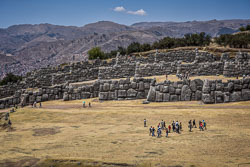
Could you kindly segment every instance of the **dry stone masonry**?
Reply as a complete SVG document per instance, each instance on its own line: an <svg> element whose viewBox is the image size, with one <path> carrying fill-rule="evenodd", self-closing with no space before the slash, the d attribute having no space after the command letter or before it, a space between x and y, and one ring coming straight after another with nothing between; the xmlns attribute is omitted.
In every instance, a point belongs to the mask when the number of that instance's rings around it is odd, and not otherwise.
<svg viewBox="0 0 250 167"><path fill-rule="evenodd" d="M147 96L147 101L154 102L167 102L172 101L170 102L177 101L189 101L193 100L197 101L201 100L202 95L202 91L203 81L199 79L196 79L191 81L189 80L179 81L175 82L167 81L167 80L163 82L154 84L151 85L149 92Z"/></svg>
<svg viewBox="0 0 250 167"><path fill-rule="evenodd" d="M147 95L150 88L150 84L152 81L152 79L136 78L135 78L132 80L129 78L126 79L116 80L106 80L100 81L100 85L99 100L128 100L141 99L145 99Z"/></svg>
<svg viewBox="0 0 250 167"><path fill-rule="evenodd" d="M201 100L205 103L221 103L245 100L249 100L250 92L249 79L237 80L230 80L225 83L219 80L215 81L207 80L203 81L199 79L174 82L166 81L158 83L153 79L146 79L141 77L151 76L177 74L183 74L187 73L192 76L209 75L223 75L227 77L245 76L250 75L250 54L238 52L235 56L224 53L219 58L208 52L184 50L178 50L161 53L151 53L146 56L124 55L117 54L117 57L108 61L103 61L98 59L94 61L86 61L39 69L27 74L23 79L17 83L11 83L0 87L0 109L11 107L17 104L27 105L36 102L61 99L66 101L69 100L83 99L97 97L101 100L118 100L141 99L146 99L151 102L182 101ZM77 84L72 84L84 81L94 81L89 83ZM111 79L128 78L120 80L113 80ZM129 79L130 77L134 77L134 79Z"/></svg>

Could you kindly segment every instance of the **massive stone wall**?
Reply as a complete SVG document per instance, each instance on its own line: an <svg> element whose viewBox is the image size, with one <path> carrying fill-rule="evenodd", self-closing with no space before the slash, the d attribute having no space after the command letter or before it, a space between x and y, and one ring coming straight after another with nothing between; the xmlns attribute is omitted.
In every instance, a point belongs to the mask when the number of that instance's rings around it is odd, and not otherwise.
<svg viewBox="0 0 250 167"><path fill-rule="evenodd" d="M215 57L211 54L207 52L199 52L196 50L197 51L183 50L178 50L176 51L172 51L164 53L155 53L147 55L147 59L143 59L145 60L140 63L158 62L165 61L163 62L168 62L181 61L189 63L195 61L195 60L199 62L211 62L215 61Z"/></svg>
<svg viewBox="0 0 250 167"><path fill-rule="evenodd" d="M114 65L115 61L113 60L110 62L97 60L93 62L84 61L86 62L81 62L73 63L69 65L60 66L49 68L44 68L33 72L24 77L24 80L28 86L29 87L34 87L51 86L57 84L62 84L68 82L79 82L93 80L98 78L98 75L99 67L111 66Z"/></svg>
<svg viewBox="0 0 250 167"><path fill-rule="evenodd" d="M19 82L17 83L10 83L7 85L1 86L0 89L0 99L2 98L9 97L15 94L16 91L19 90L24 89L24 85Z"/></svg>
<svg viewBox="0 0 250 167"><path fill-rule="evenodd" d="M12 107L14 107L14 105L21 104L25 106L31 104L32 104L36 101L37 102L47 101L54 100L62 99L63 97L64 86L62 85L58 85L56 86L44 88L40 88L37 90L31 91L33 90L24 90L26 89L16 91L14 96L13 94L13 96L1 99L0 100L0 109Z"/></svg>
<svg viewBox="0 0 250 167"><path fill-rule="evenodd" d="M66 85L63 89L62 94L66 93L65 98L70 100L75 99L93 97L97 97L97 86L85 86L72 90L66 83L78 82L99 79L125 78L134 76L139 77L170 74L183 73L187 72L191 75L222 75L229 77L241 76L246 75L244 76L250 75L250 55L246 53L237 53L235 57L230 56L227 54L223 54L220 61L215 61L216 59L213 55L206 52L200 52L196 51L173 51L165 53L155 53L144 56L124 56L118 55L116 59L112 59L110 62L100 60L80 62L67 65L62 65L55 67L49 67L34 71L26 75L21 82L13 84L9 83L8 85L0 87L0 99L8 97L13 98L14 94L22 89L33 88L42 88L46 87L46 89L52 86L61 85ZM62 95L57 95L61 98Z"/></svg>
<svg viewBox="0 0 250 167"><path fill-rule="evenodd" d="M112 66L115 64L115 60L110 60L112 61L108 63L107 61L96 60L92 62L90 61L89 61L73 63L68 65L61 65L54 67L50 67L39 69L27 74L28 75L24 76L22 81L14 84L10 83L9 84L4 86L0 86L0 98L3 98L8 97L14 95L14 94L17 90L29 88L36 88L47 87L60 84L78 82L93 80L98 79L98 77L99 67Z"/></svg>
<svg viewBox="0 0 250 167"><path fill-rule="evenodd" d="M32 104L36 101L39 102L62 99L66 101L69 100L86 99L88 98L99 97L99 100L123 100L146 99L151 102L197 101L201 101L206 104L233 102L250 100L250 78L238 80L228 80L227 82L223 82L220 80L207 80L203 81L199 79L173 82L167 80L157 84L155 79L135 78L132 80L128 79L114 80L102 80L87 84L82 84L76 85L66 84L40 88L33 91L24 89L16 91L14 95L6 98L0 99L0 109L11 107L18 104L27 105Z"/></svg>
<svg viewBox="0 0 250 167"><path fill-rule="evenodd" d="M149 92L147 96L147 100L151 102L160 102L179 101L189 101L194 100L198 101L201 100L202 94L202 89L203 81L199 79L198 79L190 81L191 80L189 80L173 82L169 81L165 81L160 83L152 84L150 88Z"/></svg>
<svg viewBox="0 0 250 167"><path fill-rule="evenodd" d="M224 68L223 71L223 75L227 77L232 77L241 76L246 75L244 76L250 75L250 59L248 63L248 61L242 62L225 62Z"/></svg>
<svg viewBox="0 0 250 167"><path fill-rule="evenodd" d="M145 99L148 93L150 86L151 81L152 83L152 79L136 78L135 78L132 80L128 79L122 79L118 81L116 80L106 80L100 81L100 85L99 100L126 100L141 99Z"/></svg>
<svg viewBox="0 0 250 167"><path fill-rule="evenodd" d="M223 73L223 68L224 64L221 62L208 62L202 63L192 62L194 63L183 64L179 64L177 67L177 74L183 74L187 73L191 76L195 76L210 75L222 75Z"/></svg>
<svg viewBox="0 0 250 167"><path fill-rule="evenodd" d="M164 62L149 64L137 64L137 66L136 70L135 75L139 77L152 76L163 75L168 74L168 75L172 74L176 74L177 70L177 67L179 63L176 61L172 62Z"/></svg>
<svg viewBox="0 0 250 167"><path fill-rule="evenodd" d="M69 85L65 87L64 91L63 98L64 101L73 100L86 99L91 98L98 97L99 93L100 82L99 81L95 81L95 82L90 84L86 84L78 86Z"/></svg>
<svg viewBox="0 0 250 167"><path fill-rule="evenodd" d="M220 80L205 80L202 91L202 101L205 103L210 103L208 104L217 103L232 102L241 101L250 100L250 78L245 78L247 79L237 80L228 80L227 82L223 82Z"/></svg>
<svg viewBox="0 0 250 167"><path fill-rule="evenodd" d="M136 67L135 63L126 63L119 65L115 65L111 67L100 67L99 70L98 79L107 79L120 78L124 78L131 77L135 75L135 65Z"/></svg>

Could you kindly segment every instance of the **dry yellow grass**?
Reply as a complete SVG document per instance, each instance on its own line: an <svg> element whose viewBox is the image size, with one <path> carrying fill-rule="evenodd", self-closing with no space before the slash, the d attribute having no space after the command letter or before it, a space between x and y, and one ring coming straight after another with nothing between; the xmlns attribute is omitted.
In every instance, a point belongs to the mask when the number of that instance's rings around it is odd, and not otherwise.
<svg viewBox="0 0 250 167"><path fill-rule="evenodd" d="M93 108L81 108L82 100L65 102L61 101L50 101L43 104L43 108L39 108L35 109L27 107L20 109L15 113L11 114L14 130L10 132L0 131L0 166L18 164L22 164L20 160L25 160L25 164L36 164L42 163L42 166L75 166L77 162L81 162L82 166L93 166L98 164L95 162L105 162L135 164L139 166L174 166L178 165L183 166L236 166L241 163L250 163L250 102L244 102L209 105L203 105L198 102L178 102L142 104L142 100L126 101L114 101L100 102L96 99L86 99L86 103L92 101ZM183 124L183 130L180 134L170 133L168 138L157 138L149 136L148 131L149 127L143 128L143 122L144 117L148 120L148 125L156 126L163 119L168 125L173 120L180 120ZM208 122L208 131L202 131L193 128L193 132L188 132L187 123L191 119L196 119L197 122L204 119ZM87 162L88 165L83 165ZM7 161L13 161L13 163Z"/></svg>

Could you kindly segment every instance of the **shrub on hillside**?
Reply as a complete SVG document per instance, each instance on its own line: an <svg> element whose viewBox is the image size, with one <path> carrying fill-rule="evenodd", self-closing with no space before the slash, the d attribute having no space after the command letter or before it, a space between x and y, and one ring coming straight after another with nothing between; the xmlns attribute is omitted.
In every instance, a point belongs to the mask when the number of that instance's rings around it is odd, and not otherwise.
<svg viewBox="0 0 250 167"><path fill-rule="evenodd" d="M15 75L11 73L7 74L0 82L0 85L7 85L8 82L10 82L14 83L20 81L18 80L22 80L22 77L20 76Z"/></svg>

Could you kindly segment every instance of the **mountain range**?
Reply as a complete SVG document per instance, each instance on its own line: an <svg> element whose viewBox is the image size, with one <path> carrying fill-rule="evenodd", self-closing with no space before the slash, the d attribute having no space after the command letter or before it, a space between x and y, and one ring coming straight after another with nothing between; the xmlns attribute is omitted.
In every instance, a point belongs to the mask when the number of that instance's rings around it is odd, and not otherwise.
<svg viewBox="0 0 250 167"><path fill-rule="evenodd" d="M88 24L82 27L70 26L63 26L48 24L38 24L34 25L28 24L18 25L14 25L4 29L0 29L0 78L10 72L20 75L23 75L32 70L37 69L51 65L56 65L73 61L81 61L87 59L87 51L93 47L97 46L101 47L103 51L107 52L118 48L119 46L126 47L132 42L147 43L153 44L152 43L167 36L174 37L181 37L188 33L194 33L205 32L213 37L223 34L237 32L240 27L250 24L250 20L237 20L221 20L199 21L177 22L142 22L127 26L108 21L104 21Z"/></svg>

